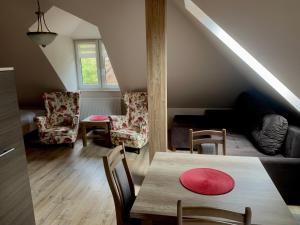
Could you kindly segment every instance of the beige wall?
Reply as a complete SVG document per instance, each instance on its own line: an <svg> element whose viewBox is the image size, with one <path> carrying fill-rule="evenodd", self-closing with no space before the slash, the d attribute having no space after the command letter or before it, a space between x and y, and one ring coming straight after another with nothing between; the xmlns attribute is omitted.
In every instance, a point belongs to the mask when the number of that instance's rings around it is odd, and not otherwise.
<svg viewBox="0 0 300 225"><path fill-rule="evenodd" d="M225 30L267 68L295 94L300 98L300 75L299 77L300 65L299 61L300 55L300 47L299 43L300 35L300 29L299 24L300 16L299 12L300 8L300 1L296 0L283 1L281 0L266 0L262 1L258 0L246 1L229 0L225 1L213 0L195 0L193 1Z"/></svg>
<svg viewBox="0 0 300 225"><path fill-rule="evenodd" d="M36 10L35 1L9 0L1 1L0 14L1 41L0 42L0 67L12 66L15 68L16 82L19 100L22 105L31 104L29 105L38 104L41 102L41 93L45 91L56 90L64 90L64 86L58 77L47 59L38 46L33 44L26 35L26 33L35 20L34 11Z"/></svg>
<svg viewBox="0 0 300 225"><path fill-rule="evenodd" d="M169 1L168 8L168 21L167 25L168 29L168 100L169 108L213 108L230 107L239 93L250 88L249 83L231 63L228 59L221 54L219 50L215 47L202 30L197 29L188 17L173 4L173 2Z"/></svg>

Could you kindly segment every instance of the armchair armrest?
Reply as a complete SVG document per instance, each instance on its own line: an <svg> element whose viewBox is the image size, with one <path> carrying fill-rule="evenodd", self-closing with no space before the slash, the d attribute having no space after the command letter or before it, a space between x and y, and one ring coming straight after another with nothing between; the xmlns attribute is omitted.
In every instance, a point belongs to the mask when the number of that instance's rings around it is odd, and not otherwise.
<svg viewBox="0 0 300 225"><path fill-rule="evenodd" d="M119 115L115 116L117 115L111 115L113 116L109 116L111 124L111 129L113 130L117 130L121 129L126 128L128 127L128 123L127 118L126 116Z"/></svg>
<svg viewBox="0 0 300 225"><path fill-rule="evenodd" d="M37 126L39 131L42 131L47 129L48 127L48 121L46 116L38 116L37 118L36 116L34 120Z"/></svg>

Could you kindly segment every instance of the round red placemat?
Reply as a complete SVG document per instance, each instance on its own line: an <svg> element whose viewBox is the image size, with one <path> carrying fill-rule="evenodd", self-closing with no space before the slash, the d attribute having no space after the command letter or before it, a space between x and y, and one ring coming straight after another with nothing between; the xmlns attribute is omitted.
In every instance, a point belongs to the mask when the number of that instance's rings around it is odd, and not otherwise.
<svg viewBox="0 0 300 225"><path fill-rule="evenodd" d="M91 116L90 116L89 120L92 121L100 121L107 120L110 118L108 116L98 115L93 115Z"/></svg>
<svg viewBox="0 0 300 225"><path fill-rule="evenodd" d="M197 169L192 169L185 172L180 176L180 181L183 186L189 190L193 192L205 195L218 195L225 194L229 192L234 188L235 184L234 179L229 175L228 174L218 170L207 168L195 168Z"/></svg>

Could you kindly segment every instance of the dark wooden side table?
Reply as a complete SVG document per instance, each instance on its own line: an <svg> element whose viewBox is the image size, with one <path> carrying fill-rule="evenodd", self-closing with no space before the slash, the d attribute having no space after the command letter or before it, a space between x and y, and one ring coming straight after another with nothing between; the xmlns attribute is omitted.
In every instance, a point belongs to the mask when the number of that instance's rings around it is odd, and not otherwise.
<svg viewBox="0 0 300 225"><path fill-rule="evenodd" d="M111 147L112 145L110 135L110 119L98 121L91 121L90 118L92 116L90 116L81 121L82 137L83 142L83 146L87 146L87 139L96 139L100 140L103 139L106 147ZM98 134L94 134L95 129L96 130L103 130L103 135ZM89 130L89 132L86 131Z"/></svg>

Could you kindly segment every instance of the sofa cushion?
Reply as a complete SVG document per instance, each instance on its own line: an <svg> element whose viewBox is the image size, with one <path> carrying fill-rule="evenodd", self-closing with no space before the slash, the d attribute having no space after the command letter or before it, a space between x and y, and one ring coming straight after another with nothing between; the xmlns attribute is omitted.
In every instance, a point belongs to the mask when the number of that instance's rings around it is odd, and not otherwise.
<svg viewBox="0 0 300 225"><path fill-rule="evenodd" d="M283 117L279 115L273 114L266 114L262 119L261 124L258 125L251 133L253 139L258 148L264 153L269 155L273 155L278 154L280 150L283 143L284 142L288 127L288 121Z"/></svg>
<svg viewBox="0 0 300 225"><path fill-rule="evenodd" d="M286 137L285 146L285 150L283 154L287 157L292 158L300 158L300 128L295 126L289 126Z"/></svg>
<svg viewBox="0 0 300 225"><path fill-rule="evenodd" d="M236 156L255 157L269 157L269 156L257 150L257 149L249 139L245 135L238 133L227 131L226 144L226 154L230 156ZM272 157L280 158L284 157L280 154L277 155Z"/></svg>

